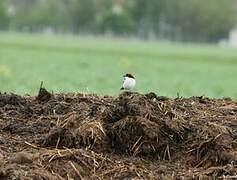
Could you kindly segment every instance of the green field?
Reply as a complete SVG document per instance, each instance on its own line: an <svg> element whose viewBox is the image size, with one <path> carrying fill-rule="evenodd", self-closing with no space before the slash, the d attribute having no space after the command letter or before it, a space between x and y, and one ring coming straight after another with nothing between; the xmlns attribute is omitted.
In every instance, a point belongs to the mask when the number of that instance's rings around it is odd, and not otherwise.
<svg viewBox="0 0 237 180"><path fill-rule="evenodd" d="M224 97L228 96L237 98L237 49L219 47L212 45L204 45L182 44L162 42L146 42L135 40L92 37L54 36L32 35L24 35L8 33L0 33L0 92L13 92L21 94L36 94L40 85L40 81L44 81L44 84L47 89L54 92L79 92L115 95L120 93L120 88L122 81L122 75L127 72L135 74L137 81L137 85L135 91L142 92L148 92L153 91L160 95L166 95L175 97L179 92L180 96L196 96L203 95L213 97Z"/></svg>

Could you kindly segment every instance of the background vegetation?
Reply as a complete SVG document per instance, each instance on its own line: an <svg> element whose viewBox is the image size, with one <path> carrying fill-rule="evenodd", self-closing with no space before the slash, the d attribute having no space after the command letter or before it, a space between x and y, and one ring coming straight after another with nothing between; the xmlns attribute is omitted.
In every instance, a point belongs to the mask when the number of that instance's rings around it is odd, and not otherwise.
<svg viewBox="0 0 237 180"><path fill-rule="evenodd" d="M214 42L227 37L229 32L236 24L236 16L237 0L177 0L100 0L13 0L0 0L0 28L17 31L30 32L51 32L66 33L107 34L123 36L134 36L146 39L153 38L184 41L208 41Z"/></svg>
<svg viewBox="0 0 237 180"><path fill-rule="evenodd" d="M129 72L135 74L137 81L136 91L143 92L153 91L160 95L177 96L177 92L182 96L204 95L212 97L221 97L226 96L237 97L237 86L236 82L237 72L237 49L214 45L227 37L237 24L237 0L0 0L0 92L14 92L22 94L36 94L41 81L44 81L46 87L55 92L82 92L115 95L119 93L122 81L122 74Z"/></svg>

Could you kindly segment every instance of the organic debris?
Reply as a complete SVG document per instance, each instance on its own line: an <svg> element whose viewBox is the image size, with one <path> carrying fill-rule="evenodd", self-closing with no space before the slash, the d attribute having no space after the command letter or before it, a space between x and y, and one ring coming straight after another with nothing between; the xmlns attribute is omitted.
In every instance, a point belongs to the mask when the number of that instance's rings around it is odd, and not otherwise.
<svg viewBox="0 0 237 180"><path fill-rule="evenodd" d="M51 94L45 89L41 87L38 97L23 97L12 94L0 94L0 179L11 179L133 179L160 179L183 178L187 179L212 178L237 178L237 102L228 98L222 99L211 99L203 97L179 98L173 99L158 96L154 93L144 94L125 92L117 97L89 95L72 93L66 94Z"/></svg>
<svg viewBox="0 0 237 180"><path fill-rule="evenodd" d="M38 95L36 99L43 102L48 101L51 97L52 96L46 89L41 86L43 86L43 82L41 82L41 83Z"/></svg>

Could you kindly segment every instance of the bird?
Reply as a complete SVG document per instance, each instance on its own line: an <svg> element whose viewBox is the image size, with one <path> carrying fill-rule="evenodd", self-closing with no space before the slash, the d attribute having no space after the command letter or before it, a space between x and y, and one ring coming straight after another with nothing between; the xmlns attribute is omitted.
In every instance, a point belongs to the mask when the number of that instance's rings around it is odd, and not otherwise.
<svg viewBox="0 0 237 180"><path fill-rule="evenodd" d="M129 73L126 74L122 77L124 77L123 84L120 90L122 90L129 91L133 89L136 83L135 77L131 74Z"/></svg>

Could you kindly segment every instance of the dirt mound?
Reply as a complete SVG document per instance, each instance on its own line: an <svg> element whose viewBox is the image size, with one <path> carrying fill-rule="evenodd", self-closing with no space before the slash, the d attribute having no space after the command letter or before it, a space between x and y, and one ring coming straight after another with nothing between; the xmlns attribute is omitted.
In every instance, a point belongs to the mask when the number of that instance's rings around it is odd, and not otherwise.
<svg viewBox="0 0 237 180"><path fill-rule="evenodd" d="M237 102L230 99L211 99L203 97L180 98L172 99L165 97L160 97L153 93L145 94L125 92L117 97L76 94L72 93L64 94L52 94L42 87L37 97L23 97L12 94L0 94L0 178L11 179L18 178L25 179L29 178L38 179L109 179L113 178L122 179L128 179L133 178L137 179L182 178L205 178L209 177L216 178L230 178L237 177Z"/></svg>

